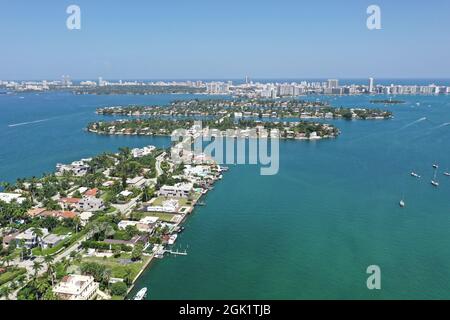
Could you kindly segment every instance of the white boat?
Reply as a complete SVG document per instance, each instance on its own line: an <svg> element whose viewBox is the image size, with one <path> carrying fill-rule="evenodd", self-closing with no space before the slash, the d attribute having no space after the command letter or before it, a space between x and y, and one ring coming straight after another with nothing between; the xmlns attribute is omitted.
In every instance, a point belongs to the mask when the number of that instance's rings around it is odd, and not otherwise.
<svg viewBox="0 0 450 320"><path fill-rule="evenodd" d="M134 299L135 300L144 300L145 297L146 299L147 293L147 288L145 287L141 289L136 295Z"/></svg>
<svg viewBox="0 0 450 320"><path fill-rule="evenodd" d="M439 166L437 164L433 164L433 168L438 169Z"/></svg>
<svg viewBox="0 0 450 320"><path fill-rule="evenodd" d="M165 250L164 245L155 245L153 252L154 250L154 257L160 259L162 259L164 256Z"/></svg>
<svg viewBox="0 0 450 320"><path fill-rule="evenodd" d="M446 176L450 176L450 172L444 172L445 177Z"/></svg>
<svg viewBox="0 0 450 320"><path fill-rule="evenodd" d="M414 172L411 172L411 176L418 178L421 178L421 176Z"/></svg>
<svg viewBox="0 0 450 320"><path fill-rule="evenodd" d="M399 206L403 208L404 206L405 208L405 204L404 200L400 200L399 205L401 205Z"/></svg>
<svg viewBox="0 0 450 320"><path fill-rule="evenodd" d="M169 245L173 245L174 244L176 240L178 235L176 234L174 234L170 236L168 242Z"/></svg>
<svg viewBox="0 0 450 320"><path fill-rule="evenodd" d="M435 170L433 180L432 178L431 184L436 187L440 186L439 185L439 184L436 178L437 174L437 170Z"/></svg>

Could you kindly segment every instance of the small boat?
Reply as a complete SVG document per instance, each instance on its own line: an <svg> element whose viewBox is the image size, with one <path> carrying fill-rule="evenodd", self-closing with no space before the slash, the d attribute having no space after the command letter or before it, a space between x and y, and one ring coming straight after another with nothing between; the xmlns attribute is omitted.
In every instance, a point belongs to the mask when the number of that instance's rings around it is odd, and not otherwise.
<svg viewBox="0 0 450 320"><path fill-rule="evenodd" d="M145 287L141 289L136 295L134 299L135 300L144 300L145 297L146 299L147 293L147 288Z"/></svg>
<svg viewBox="0 0 450 320"><path fill-rule="evenodd" d="M437 174L437 170L435 170L433 179L431 180L431 184L436 187L440 186L439 185L439 184L436 178Z"/></svg>
<svg viewBox="0 0 450 320"><path fill-rule="evenodd" d="M411 175L412 177L421 178L421 176L414 172L411 172Z"/></svg>
<svg viewBox="0 0 450 320"><path fill-rule="evenodd" d="M174 234L170 236L168 242L169 245L173 245L175 242L178 236L177 234Z"/></svg>
<svg viewBox="0 0 450 320"><path fill-rule="evenodd" d="M184 226L181 226L177 229L177 233L180 233L184 231L185 227Z"/></svg>
<svg viewBox="0 0 450 320"><path fill-rule="evenodd" d="M433 164L433 168L437 169L440 167L436 164Z"/></svg>
<svg viewBox="0 0 450 320"><path fill-rule="evenodd" d="M448 172L444 172L445 177L446 176L449 176L450 178L450 173Z"/></svg>
<svg viewBox="0 0 450 320"><path fill-rule="evenodd" d="M197 202L197 205L200 206L204 206L207 204L204 202Z"/></svg>
<svg viewBox="0 0 450 320"><path fill-rule="evenodd" d="M404 206L405 208L405 204L404 200L400 200L399 205L401 205L399 206L403 208Z"/></svg>

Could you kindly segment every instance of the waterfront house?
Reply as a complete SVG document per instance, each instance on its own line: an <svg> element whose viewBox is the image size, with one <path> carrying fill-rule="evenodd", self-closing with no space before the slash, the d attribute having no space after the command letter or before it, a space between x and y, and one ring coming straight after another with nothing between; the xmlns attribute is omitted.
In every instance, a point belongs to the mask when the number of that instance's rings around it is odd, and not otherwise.
<svg viewBox="0 0 450 320"><path fill-rule="evenodd" d="M191 183L179 183L174 186L170 186L166 185L162 186L158 192L158 196L170 197L187 198L190 196L193 190L193 184Z"/></svg>
<svg viewBox="0 0 450 320"><path fill-rule="evenodd" d="M149 145L151 146L144 147L140 149L139 148L135 148L131 150L131 155L132 153L133 158L138 158L143 157L152 153L156 148L157 147L153 146Z"/></svg>
<svg viewBox="0 0 450 320"><path fill-rule="evenodd" d="M70 164L57 164L56 167L57 173L55 174L61 176L66 172L70 172L74 174L76 176L85 176L90 168L90 166L86 163L92 159L83 159L79 161L75 161Z"/></svg>
<svg viewBox="0 0 450 320"><path fill-rule="evenodd" d="M135 236L129 240L108 239L105 239L104 242L112 245L116 244L120 244L132 246L133 247L138 244L143 244L144 246L147 242L148 244L148 236L144 235L137 235Z"/></svg>
<svg viewBox="0 0 450 320"><path fill-rule="evenodd" d="M94 277L90 276L80 275L70 275L64 277L60 283L53 288L53 292L62 300L89 300L94 299L99 288L99 284L94 281Z"/></svg>
<svg viewBox="0 0 450 320"><path fill-rule="evenodd" d="M161 205L159 206L148 206L146 207L146 211L151 212L162 212L175 213L177 212L179 207L179 203L178 200L174 199L168 199L170 200L163 201Z"/></svg>

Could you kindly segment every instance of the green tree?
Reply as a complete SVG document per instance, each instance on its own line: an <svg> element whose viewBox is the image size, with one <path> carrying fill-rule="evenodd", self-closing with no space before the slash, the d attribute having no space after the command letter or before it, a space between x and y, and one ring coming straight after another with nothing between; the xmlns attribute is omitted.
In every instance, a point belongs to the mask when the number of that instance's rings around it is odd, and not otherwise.
<svg viewBox="0 0 450 320"><path fill-rule="evenodd" d="M43 268L43 264L40 262L35 260L32 267L34 271L34 277L37 279L38 274L41 269Z"/></svg>
<svg viewBox="0 0 450 320"><path fill-rule="evenodd" d="M141 260L143 252L143 248L142 244L136 244L132 252L131 257L132 261L134 261Z"/></svg>
<svg viewBox="0 0 450 320"><path fill-rule="evenodd" d="M127 292L127 285L123 282L117 282L113 284L112 283L110 290L111 294L117 296L125 296Z"/></svg>

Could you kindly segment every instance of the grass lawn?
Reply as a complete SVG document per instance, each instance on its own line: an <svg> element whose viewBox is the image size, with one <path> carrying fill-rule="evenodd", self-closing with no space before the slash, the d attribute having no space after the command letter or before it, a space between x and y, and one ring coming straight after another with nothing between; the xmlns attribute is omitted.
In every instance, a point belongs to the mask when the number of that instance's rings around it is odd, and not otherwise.
<svg viewBox="0 0 450 320"><path fill-rule="evenodd" d="M17 268L13 269L11 268L10 270L4 273L0 274L0 286L4 284L13 280L19 276L26 273L26 269L24 268Z"/></svg>
<svg viewBox="0 0 450 320"><path fill-rule="evenodd" d="M92 257L84 257L81 262L95 262L99 264L104 265L112 271L112 277L117 278L125 278L127 268L130 268L132 273L133 280L138 274L143 267L145 262L150 258L146 256L141 257L143 260L135 262L127 263L124 261L130 259L131 255L129 254L122 254L119 258L109 257L110 258Z"/></svg>
<svg viewBox="0 0 450 320"><path fill-rule="evenodd" d="M139 212L139 214L141 214L144 216L148 216L157 217L161 220L165 222L173 222L177 221L175 219L181 215L172 214L168 213L156 212Z"/></svg>
<svg viewBox="0 0 450 320"><path fill-rule="evenodd" d="M155 206L161 206L164 201L175 199L178 200L179 206L186 206L188 201L188 199L186 198L180 198L164 197L160 196L162 197L158 197L153 200L152 205Z"/></svg>
<svg viewBox="0 0 450 320"><path fill-rule="evenodd" d="M65 235L72 232L73 230L70 228L68 228L63 226L59 226L55 228L52 231L53 234L61 235Z"/></svg>

